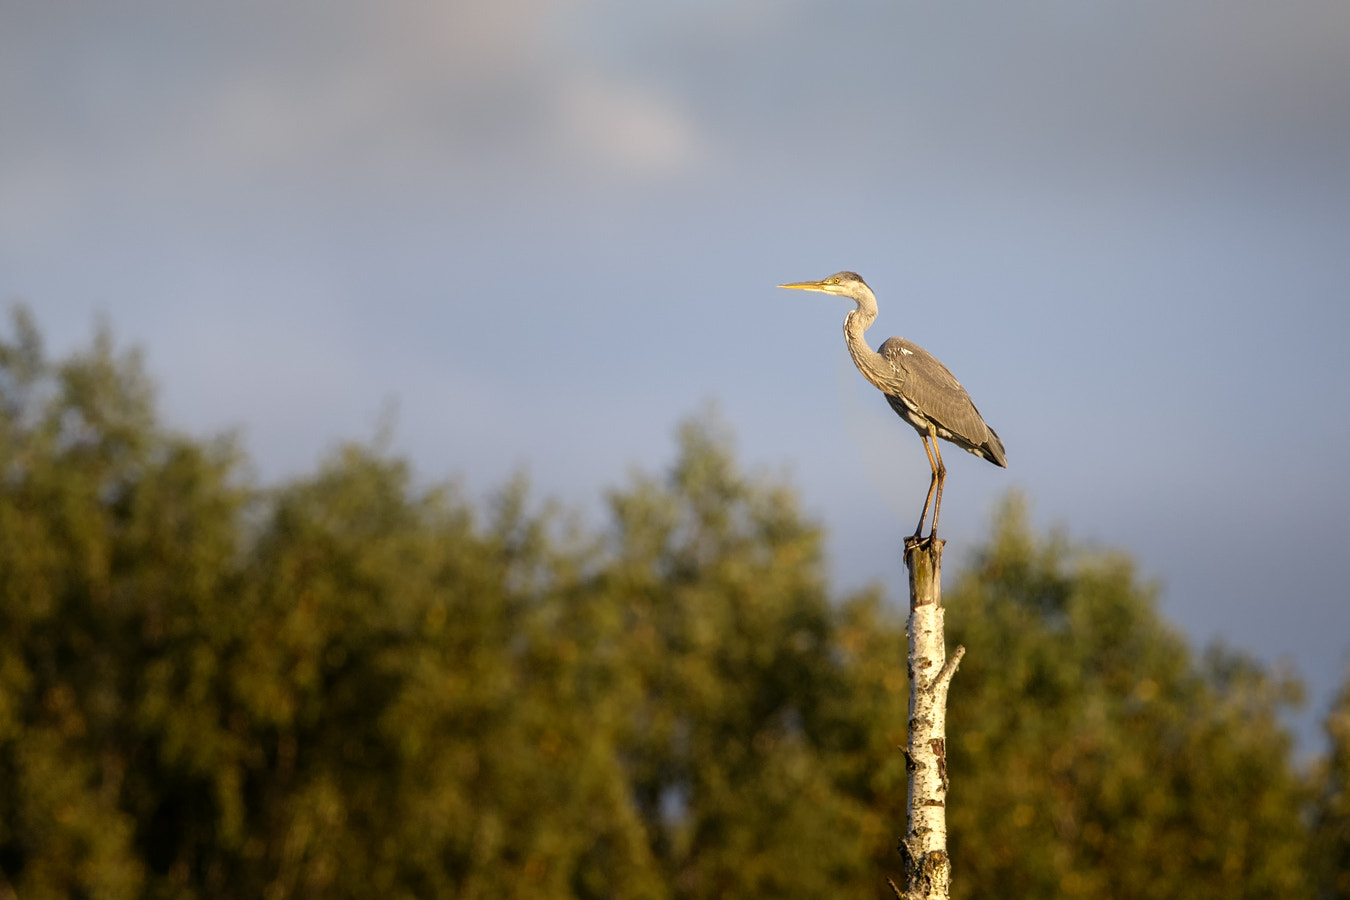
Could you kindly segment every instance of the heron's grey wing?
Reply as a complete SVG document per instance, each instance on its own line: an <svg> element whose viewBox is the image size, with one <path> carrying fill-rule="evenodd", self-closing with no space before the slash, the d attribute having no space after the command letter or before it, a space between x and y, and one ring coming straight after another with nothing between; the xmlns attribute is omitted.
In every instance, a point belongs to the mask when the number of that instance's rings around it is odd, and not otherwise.
<svg viewBox="0 0 1350 900"><path fill-rule="evenodd" d="M975 446L980 446L988 440L990 432L965 389L945 365L921 347L902 338L891 337L881 345L878 351L893 369L899 382L897 386L899 393L939 427Z"/></svg>

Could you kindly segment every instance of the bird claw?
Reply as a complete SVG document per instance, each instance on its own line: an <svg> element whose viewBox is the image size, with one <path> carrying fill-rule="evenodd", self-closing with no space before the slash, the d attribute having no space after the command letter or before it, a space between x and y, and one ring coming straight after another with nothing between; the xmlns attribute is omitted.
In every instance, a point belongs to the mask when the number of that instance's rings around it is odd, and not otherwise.
<svg viewBox="0 0 1350 900"><path fill-rule="evenodd" d="M905 546L906 552L927 550L939 544L945 544L945 541L939 541L935 534L930 533L926 538L918 534L908 536L905 540Z"/></svg>

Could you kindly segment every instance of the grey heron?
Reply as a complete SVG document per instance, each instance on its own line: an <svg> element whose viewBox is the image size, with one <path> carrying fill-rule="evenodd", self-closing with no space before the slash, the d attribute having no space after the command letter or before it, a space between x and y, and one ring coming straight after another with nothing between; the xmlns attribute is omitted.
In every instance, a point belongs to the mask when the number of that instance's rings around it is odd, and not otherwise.
<svg viewBox="0 0 1350 900"><path fill-rule="evenodd" d="M864 334L877 317L878 309L873 292L858 274L845 270L823 280L783 284L778 287L835 294L855 301L856 308L848 313L843 324L847 347L856 366L866 379L881 390L892 409L919 432L933 473L915 538L920 538L930 505L934 508L930 539L935 539L946 470L937 443L937 437L948 441L996 465L1006 468L1005 448L999 437L984 421L963 386L941 362L918 345L899 337L888 338L875 353L866 345Z"/></svg>

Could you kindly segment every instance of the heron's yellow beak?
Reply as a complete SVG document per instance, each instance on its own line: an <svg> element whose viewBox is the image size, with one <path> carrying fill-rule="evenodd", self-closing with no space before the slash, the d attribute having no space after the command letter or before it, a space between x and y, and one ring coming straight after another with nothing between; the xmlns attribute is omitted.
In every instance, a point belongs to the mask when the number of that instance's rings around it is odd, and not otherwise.
<svg viewBox="0 0 1350 900"><path fill-rule="evenodd" d="M781 288L805 290L823 292L829 292L828 286L826 281L810 281L804 282L781 284L777 286Z"/></svg>

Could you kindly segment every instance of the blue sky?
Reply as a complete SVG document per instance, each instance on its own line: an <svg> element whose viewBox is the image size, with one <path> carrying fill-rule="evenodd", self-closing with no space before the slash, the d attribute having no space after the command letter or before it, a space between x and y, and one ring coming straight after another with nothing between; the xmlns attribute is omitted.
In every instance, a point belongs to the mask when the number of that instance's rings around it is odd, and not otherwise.
<svg viewBox="0 0 1350 900"><path fill-rule="evenodd" d="M371 437L395 408L395 443L429 480L454 475L482 494L523 468L541 493L591 508L634 467L658 471L671 460L675 424L715 401L748 467L788 475L831 534L832 578L841 590L879 579L900 597L899 541L915 522L929 475L919 441L851 367L840 330L846 302L773 287L853 268L876 289L881 311L870 342L898 333L925 346L955 370L1008 448L1007 472L952 451L942 525L955 555L981 537L996 499L1011 486L1030 496L1038 523L1132 553L1161 588L1162 611L1200 643L1216 637L1298 668L1320 713L1348 661L1350 593L1340 567L1350 544L1350 361L1350 5L1334 2L812 3L789 0L393 2L0 3L0 300L30 303L55 354L85 345L100 314L123 341L143 345L170 422L200 435L238 427L264 479L305 472L340 439Z"/></svg>

